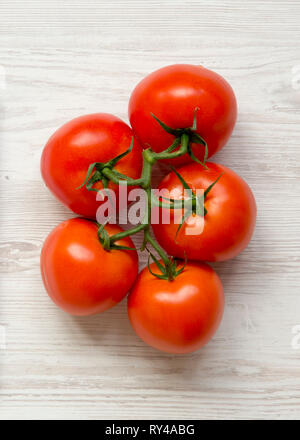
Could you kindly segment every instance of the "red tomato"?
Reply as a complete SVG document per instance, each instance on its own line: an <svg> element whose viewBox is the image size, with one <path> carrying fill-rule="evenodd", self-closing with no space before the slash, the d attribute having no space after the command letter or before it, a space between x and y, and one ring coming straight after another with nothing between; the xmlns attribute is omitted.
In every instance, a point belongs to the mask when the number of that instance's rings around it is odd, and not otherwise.
<svg viewBox="0 0 300 440"><path fill-rule="evenodd" d="M136 279L138 271L138 260L137 253L132 250L104 250L97 237L97 225L92 221L76 218L60 223L48 236L43 246L41 254L41 272L45 287L51 299L63 310L74 315L89 315L102 312L114 306L123 299ZM121 231L121 228L115 225L106 225L105 228L110 236ZM133 243L130 238L125 238L115 244L132 247Z"/></svg>
<svg viewBox="0 0 300 440"><path fill-rule="evenodd" d="M151 346L160 350L171 353L189 353L197 350L209 341L217 329L222 317L224 306L224 296L221 281L214 270L205 264L188 262L182 273L172 281L161 280L152 275L147 267L141 272L128 298L128 312L130 321L135 331L142 340ZM153 263L151 267L152 272L160 273Z"/></svg>
<svg viewBox="0 0 300 440"><path fill-rule="evenodd" d="M255 227L256 215L256 203L250 188L243 179L230 169L222 165L206 162L208 170L195 163L181 167L177 171L193 190L199 189L206 189L223 173L206 197L204 205L207 211L205 216L194 215L187 218L180 230L175 241L176 233L183 214L182 209L171 211L169 224L163 224L161 216L158 224L153 224L153 231L160 245L171 255L183 258L186 253L187 259L213 261L222 261L235 257L248 245ZM165 177L159 186L159 190L165 189L171 191L175 199L181 199L184 193L183 186L174 172ZM154 207L153 219L157 214ZM200 230L203 225L203 231Z"/></svg>
<svg viewBox="0 0 300 440"><path fill-rule="evenodd" d="M144 148L150 146L155 152L160 152L170 146L174 140L174 136L165 132L152 116L151 112L164 123L174 129L192 127L195 109L197 109L197 133L207 142L209 158L225 145L229 138L234 127L237 115L237 107L235 95L231 87L224 78L216 73L201 66L181 64L164 67L145 77L136 87L131 96L129 104L129 117L132 128ZM192 144L193 151L198 159L203 160L204 147L197 144ZM186 155L172 160L173 164L178 165L191 161L190 156Z"/></svg>
<svg viewBox="0 0 300 440"><path fill-rule="evenodd" d="M85 187L77 189L84 182L89 165L95 162L106 162L129 149L133 133L129 126L117 117L109 114L99 113L79 117L72 120L61 127L51 136L44 149L41 160L41 173L46 184L55 196L65 205L77 214L91 218L95 218L97 209L102 201L96 201L96 191L88 191ZM135 138L132 151L118 162L115 169L122 173L134 178L140 177L142 162L141 147ZM110 183L108 187L115 190L118 197L118 186ZM96 184L97 189L103 189L102 182Z"/></svg>

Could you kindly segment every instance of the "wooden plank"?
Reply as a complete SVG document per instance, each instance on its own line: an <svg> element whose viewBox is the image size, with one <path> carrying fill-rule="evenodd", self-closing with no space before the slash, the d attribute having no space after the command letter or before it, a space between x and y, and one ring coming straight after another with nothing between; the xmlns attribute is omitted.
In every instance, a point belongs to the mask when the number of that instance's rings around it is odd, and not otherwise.
<svg viewBox="0 0 300 440"><path fill-rule="evenodd" d="M299 268L300 202L300 73L300 5L298 1L269 0L229 1L125 0L109 1L39 1L4 0L0 7L0 156L1 262L0 335L6 335L6 349L0 339L0 418L202 418L300 418L300 349L292 345L293 329L300 324ZM39 270L39 253L45 236L58 222L73 216L52 197L42 183L39 171L40 155L46 140L58 126L77 115L101 111L111 112L127 120L127 102L134 85L146 74L159 67L176 62L202 64L223 74L233 86L238 98L239 118L235 131L227 146L212 159L232 168L244 177L253 189L258 205L258 223L253 239L246 251L232 261L214 265L224 284L227 305L222 325L212 342L199 352L188 356L172 356L158 352L144 345L134 334L127 319L125 302L103 315L90 318L73 318L59 311L48 299L41 282ZM158 166L155 178L157 183L167 170ZM140 256L141 266L145 265L145 256Z"/></svg>

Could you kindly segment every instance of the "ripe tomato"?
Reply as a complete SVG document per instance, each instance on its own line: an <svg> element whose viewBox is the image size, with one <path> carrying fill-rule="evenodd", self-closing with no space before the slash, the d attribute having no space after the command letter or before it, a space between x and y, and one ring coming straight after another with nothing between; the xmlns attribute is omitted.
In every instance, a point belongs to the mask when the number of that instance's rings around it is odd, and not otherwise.
<svg viewBox="0 0 300 440"><path fill-rule="evenodd" d="M153 231L160 245L171 255L183 258L185 254L188 259L210 261L223 261L234 257L238 254L248 245L255 227L256 215L256 203L250 188L243 179L230 169L222 165L206 162L208 169L204 169L201 165L195 163L181 167L177 171L193 190L205 190L223 173L219 180L212 188L205 199L204 205L207 211L206 216L193 215L187 218L176 236L183 213L181 209L172 211L170 215L170 224L163 224L160 211L159 224L153 224ZM173 171L165 177L159 186L160 191L164 188L171 192L176 200L183 197L184 193L183 185ZM154 219L157 213L153 212Z"/></svg>
<svg viewBox="0 0 300 440"><path fill-rule="evenodd" d="M169 147L174 140L174 136L166 132L151 115L152 113L165 124L174 129L192 127L195 109L197 109L197 133L206 141L208 148L208 157L212 156L226 144L233 130L237 115L237 106L234 92L225 79L216 73L201 66L179 64L162 68L146 76L136 87L131 96L129 104L129 119L134 132L145 149L150 145L153 150L159 153ZM193 151L196 157L203 161L204 147L197 144L192 144ZM177 165L192 161L187 154L179 158L172 159L173 165Z"/></svg>
<svg viewBox="0 0 300 440"><path fill-rule="evenodd" d="M45 287L51 299L60 307L67 312L74 315L89 315L102 312L114 306L123 299L136 279L138 271L138 260L137 253L132 250L104 250L97 237L97 226L94 222L80 218L76 218L60 223L48 236L43 246L41 254L41 272ZM109 235L120 232L121 228L115 225L106 225L105 228ZM132 247L132 242L130 238L125 238L115 244Z"/></svg>
<svg viewBox="0 0 300 440"><path fill-rule="evenodd" d="M140 273L132 290L128 297L128 312L130 321L135 331L142 340L151 346L160 350L171 353L188 353L199 349L209 341L217 329L222 317L224 306L224 296L221 281L214 270L205 264L188 262L182 273L172 281L162 280L152 275L147 267ZM152 264L150 269L154 272L159 273L156 265Z"/></svg>
<svg viewBox="0 0 300 440"><path fill-rule="evenodd" d="M49 139L43 151L41 162L41 173L46 184L55 196L65 205L77 214L91 218L95 218L97 209L102 202L96 200L96 191L87 191L86 187L78 188L84 182L89 165L95 162L106 162L129 149L133 133L129 126L115 116L103 113L80 116L70 121L58 129ZM142 162L141 147L135 138L132 151L118 162L115 169L133 178L140 177ZM108 187L115 190L118 198L118 186L110 183ZM102 182L98 181L95 186L98 190L103 188Z"/></svg>

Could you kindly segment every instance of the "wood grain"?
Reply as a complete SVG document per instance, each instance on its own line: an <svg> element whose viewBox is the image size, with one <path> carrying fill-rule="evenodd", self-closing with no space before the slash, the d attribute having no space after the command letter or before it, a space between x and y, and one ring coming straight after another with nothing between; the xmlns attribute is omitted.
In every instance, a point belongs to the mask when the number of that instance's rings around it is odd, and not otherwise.
<svg viewBox="0 0 300 440"><path fill-rule="evenodd" d="M292 348L292 328L300 323L300 247L300 147L300 5L299 1L189 1L165 0L69 1L3 0L0 7L0 88L1 276L0 325L6 329L6 349L0 349L0 418L72 418L76 419L148 418L241 419L300 418L300 349ZM226 296L226 310L222 325L212 342L196 354L175 357L158 352L144 345L134 334L128 322L125 302L101 316L89 318L73 318L59 311L48 299L41 282L39 270L39 254L44 238L57 223L72 216L47 191L40 178L39 161L43 146L50 135L58 126L77 115L101 111L111 112L127 120L127 101L133 86L146 74L159 67L176 62L202 64L223 74L233 86L238 98L239 118L234 134L226 147L212 159L229 166L243 176L253 189L258 205L258 223L252 242L240 256L229 262L214 265L223 280ZM157 168L156 180L165 172L164 168Z"/></svg>

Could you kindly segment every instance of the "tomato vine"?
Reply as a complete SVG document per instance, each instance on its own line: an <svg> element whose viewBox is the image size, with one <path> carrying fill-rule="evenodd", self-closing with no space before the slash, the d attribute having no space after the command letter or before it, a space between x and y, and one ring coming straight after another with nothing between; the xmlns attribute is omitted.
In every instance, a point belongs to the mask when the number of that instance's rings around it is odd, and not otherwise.
<svg viewBox="0 0 300 440"><path fill-rule="evenodd" d="M79 188L85 186L88 191L99 191L93 186L96 182L101 181L105 190L110 182L119 185L137 186L145 190L147 202L145 219L140 224L129 229L115 234L110 237L105 230L105 225L99 224L98 233L98 237L104 249L108 251L112 249L135 249L122 246L116 244L119 240L142 231L144 232L144 239L141 248L142 251L147 250L149 254L148 266L150 271L150 257L155 262L162 275L153 273L157 277L171 281L183 271L184 266L177 270L177 260L166 253L150 233L151 214L152 206L158 206L163 208L174 209L183 208L183 200L167 199L167 202L153 195L151 184L151 179L153 167L156 162L162 160L170 160L188 154L192 160L206 167L205 163L208 153L207 145L204 139L200 135L196 133L197 127L197 107L194 113L194 118L192 127L176 129L171 128L152 114L153 117L166 132L174 136L174 141L168 148L163 151L158 153L153 151L150 147L143 151L143 166L140 178L134 179L113 169L118 161L130 153L133 147L133 137L129 147L125 152L105 163L92 163L88 168L86 177L83 183ZM206 211L204 205L205 197L212 187L220 177L207 189L201 197L195 195L191 189L175 169L171 167L186 189L190 190L188 199L184 201L184 205L189 207L186 211L178 228L177 233L188 216L192 214L205 215ZM192 148L194 143L202 145L205 149L203 161L198 160L194 154ZM152 252L148 249L147 244L150 244L155 250L162 260L163 264L160 263Z"/></svg>

